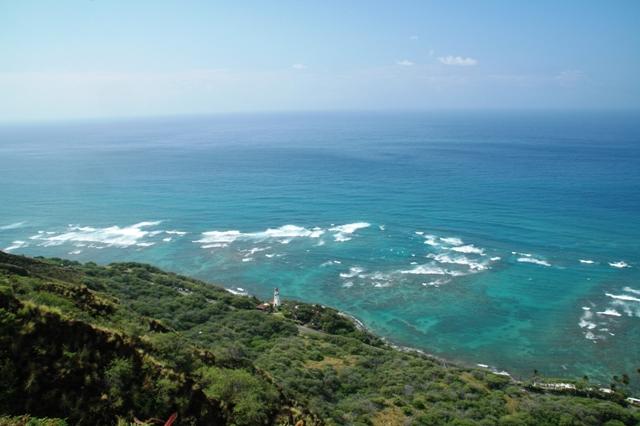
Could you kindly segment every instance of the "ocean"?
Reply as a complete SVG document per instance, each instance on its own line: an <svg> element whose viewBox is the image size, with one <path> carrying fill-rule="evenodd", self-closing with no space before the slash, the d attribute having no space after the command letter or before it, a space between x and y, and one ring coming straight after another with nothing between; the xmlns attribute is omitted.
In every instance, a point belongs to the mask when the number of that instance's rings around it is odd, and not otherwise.
<svg viewBox="0 0 640 426"><path fill-rule="evenodd" d="M612 375L633 374L640 365L640 114L628 112L451 111L445 112L243 114L6 125L0 126L0 249L13 253L107 263L117 261L144 262L268 299L276 286L283 297L333 306L360 319L369 329L397 344L413 347L467 365L483 364L527 378L535 369L548 376L588 377L608 384Z"/></svg>

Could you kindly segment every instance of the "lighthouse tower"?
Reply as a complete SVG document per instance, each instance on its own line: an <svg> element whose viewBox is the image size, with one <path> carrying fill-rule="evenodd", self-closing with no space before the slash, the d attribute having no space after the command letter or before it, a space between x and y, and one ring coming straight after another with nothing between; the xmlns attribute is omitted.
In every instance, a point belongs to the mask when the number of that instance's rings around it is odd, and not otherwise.
<svg viewBox="0 0 640 426"><path fill-rule="evenodd" d="M273 307L276 311L281 304L280 296L278 288L274 288L273 303Z"/></svg>

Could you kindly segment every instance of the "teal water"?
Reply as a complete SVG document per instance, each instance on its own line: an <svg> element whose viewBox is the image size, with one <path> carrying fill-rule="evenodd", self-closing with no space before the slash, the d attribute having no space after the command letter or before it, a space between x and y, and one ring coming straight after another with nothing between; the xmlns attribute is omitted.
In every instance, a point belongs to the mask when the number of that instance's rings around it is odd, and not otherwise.
<svg viewBox="0 0 640 426"><path fill-rule="evenodd" d="M101 262L130 260L146 262L267 298L276 285L284 297L332 305L360 318L369 328L393 341L468 364L482 363L525 377L535 369L549 375L594 377L606 383L612 375L640 368L640 115L629 113L572 113L458 112L454 113L375 113L244 115L2 126L0 130L0 248L12 252Z"/></svg>

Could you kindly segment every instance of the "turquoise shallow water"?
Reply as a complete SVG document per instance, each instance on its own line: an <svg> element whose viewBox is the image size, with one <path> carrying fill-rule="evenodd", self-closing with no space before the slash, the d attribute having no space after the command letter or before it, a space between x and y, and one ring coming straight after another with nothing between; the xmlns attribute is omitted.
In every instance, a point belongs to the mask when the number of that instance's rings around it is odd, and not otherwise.
<svg viewBox="0 0 640 426"><path fill-rule="evenodd" d="M640 362L640 115L628 113L499 113L459 112L455 113L239 115L9 126L0 127L0 248L18 253L107 262L125 260L141 261L267 297L277 285L283 296L328 304L355 315L375 331L394 341L466 363L483 363L524 376L535 369L550 375L594 377L604 381L614 374L635 371Z"/></svg>

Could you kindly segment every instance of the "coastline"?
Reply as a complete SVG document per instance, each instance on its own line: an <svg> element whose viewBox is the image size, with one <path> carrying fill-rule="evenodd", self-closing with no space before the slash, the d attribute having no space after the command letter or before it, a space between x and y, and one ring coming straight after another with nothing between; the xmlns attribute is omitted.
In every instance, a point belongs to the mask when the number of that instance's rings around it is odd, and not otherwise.
<svg viewBox="0 0 640 426"><path fill-rule="evenodd" d="M322 304L317 304L323 308L329 308L334 310L341 316L351 321L358 330L369 334L381 340L391 348L400 352L417 354L431 360L440 363L444 368L452 367L456 367L474 369L482 369L498 375L508 377L515 383L522 383L521 380L505 370L501 370L490 365L479 363L471 363L458 360L451 360L428 352L422 349L397 343L390 338L380 335L369 328L364 322L353 315L333 307ZM230 293L237 296L254 297L261 299L251 294L242 287L231 288L220 286L225 290ZM294 302L298 302L312 305L315 303L284 299L285 301Z"/></svg>
<svg viewBox="0 0 640 426"><path fill-rule="evenodd" d="M438 356L418 348L394 343L391 339L379 335L368 328L364 323L356 317L348 313L329 307L336 310L339 315L351 321L359 330L372 335L380 339L392 349L400 352L416 354L428 359L440 363L445 369L449 367L471 369L479 369L490 372L497 375L507 377L512 383L529 389L533 391L544 392L550 392L562 394L583 394L589 396L593 396L603 399L608 399L614 392L614 390L599 383L580 389L576 385L578 378L556 378L550 377L545 381L537 381L535 377L531 379L530 384L520 377L515 376L506 370L502 370L490 365L478 363L472 365L467 362L461 361L455 361ZM634 405L640 405L640 399L629 395L626 399L627 403ZM328 306L321 305L323 308Z"/></svg>
<svg viewBox="0 0 640 426"><path fill-rule="evenodd" d="M399 352L415 354L438 363L445 368L477 369L508 378L514 384L538 392L545 392L575 394L582 394L603 399L608 399L614 393L613 389L606 387L600 383L595 383L591 386L580 389L576 385L578 378L574 377L560 378L548 377L546 381L538 381L534 376L530 382L507 371L484 363L471 363L458 360L452 360L428 352L422 349L396 343L390 338L382 336L368 328L362 320L353 315L330 306L288 299L283 301L303 303L309 305L316 305L334 310L342 317L350 321L358 330L380 339L391 349ZM261 300L242 288L231 289L221 286L226 291L237 296L252 297ZM630 396L626 399L629 404L637 405L640 399Z"/></svg>
<svg viewBox="0 0 640 426"><path fill-rule="evenodd" d="M383 336L370 329L365 323L354 315L329 306L317 303L300 301L293 299L284 299L285 302L291 302L311 306L318 306L324 309L328 309L351 322L357 330L361 331L381 341L389 348L399 352L415 354L435 362L446 368L454 368L474 370L479 370L506 377L513 383L527 387L534 387L539 390L559 392L574 392L578 390L575 386L580 380L579 376L567 377L548 376L546 382L536 382L543 377L522 378L516 376L505 370L499 369L490 365L447 358L430 353L422 349L395 342L392 337ZM265 302L265 300L250 293L246 289L238 287L234 288L228 288L219 283L202 280L178 273L172 272L175 274L191 280L195 279L206 285L212 286L236 296L251 298L259 302ZM603 398L613 390L600 387L602 383L592 382L589 387L585 387L586 391L593 393L599 392ZM14 255L6 253L10 256L17 256L28 259L31 257L24 255ZM181 287L177 293L183 294ZM145 265L158 268L149 264L140 264Z"/></svg>
<svg viewBox="0 0 640 426"><path fill-rule="evenodd" d="M364 419L435 420L430 424L447 424L430 416L439 411L447 418L452 415L469 419L485 418L511 420L514 413L521 419L553 419L552 425L569 410L575 419L610 416L624 420L638 412L628 406L637 404L637 399L628 397L630 389L612 390L600 389L586 382L564 383L541 377L521 382L498 372L454 362L408 346L394 344L391 339L377 338L358 317L323 305L291 300L278 304L263 303L243 289L245 296L235 296L221 285L162 270L151 265L133 262L115 263L103 266L90 262L83 264L58 258L38 259L0 253L0 267L10 278L3 286L3 308L14 312L17 330L31 337L31 317L37 313L51 319L42 322L57 329L80 324L93 333L119 333L131 347L131 354L140 354L135 349L146 351L172 372L206 386L209 380L221 376L241 378L255 393L272 396L259 405L271 414L280 407L287 411L292 403L314 418L334 419L338 425L350 415ZM501 398L505 393L517 401L526 402L517 413L509 412L510 400ZM78 387L55 382L46 386L73 393ZM96 372L95 395L104 394L104 384ZM59 340L32 337L49 347L61 344ZM29 351L21 350L14 353L18 360L31 358ZM112 371L109 359L95 368ZM37 363L33 373L48 381ZM70 332L62 335L73 340L78 334ZM233 398L224 396L225 404L233 403ZM104 410L114 410L106 402ZM70 412L60 410L62 418ZM26 384L30 378L30 374L23 377ZM280 400L270 389L284 397ZM460 404L469 409L460 412ZM185 359L194 359L186 364L181 363ZM33 310L20 309L23 304Z"/></svg>
<svg viewBox="0 0 640 426"><path fill-rule="evenodd" d="M512 374L504 370L500 370L490 365L478 363L474 365L457 360L455 361L433 354L421 349L396 343L391 339L387 337L379 335L367 327L364 323L356 317L350 314L331 307L332 309L336 309L340 315L351 320L358 329L375 336L383 341L392 348L401 352L414 353L440 363L446 368L450 366L468 368L481 368L492 372L492 373L508 377L515 382L520 383L520 380L516 379Z"/></svg>

